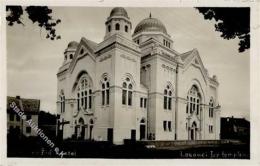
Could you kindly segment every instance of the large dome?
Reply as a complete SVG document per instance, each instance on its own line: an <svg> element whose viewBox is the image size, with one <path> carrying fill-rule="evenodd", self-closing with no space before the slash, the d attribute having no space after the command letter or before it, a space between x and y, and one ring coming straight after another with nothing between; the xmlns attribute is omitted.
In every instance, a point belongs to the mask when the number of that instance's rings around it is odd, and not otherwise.
<svg viewBox="0 0 260 166"><path fill-rule="evenodd" d="M165 27L161 21L155 18L152 18L150 15L150 17L143 20L137 25L134 31L134 35L141 32L162 32L167 35L167 31Z"/></svg>
<svg viewBox="0 0 260 166"><path fill-rule="evenodd" d="M123 16L128 18L128 15L126 11L123 7L116 7L112 9L110 13L110 17L115 16Z"/></svg>

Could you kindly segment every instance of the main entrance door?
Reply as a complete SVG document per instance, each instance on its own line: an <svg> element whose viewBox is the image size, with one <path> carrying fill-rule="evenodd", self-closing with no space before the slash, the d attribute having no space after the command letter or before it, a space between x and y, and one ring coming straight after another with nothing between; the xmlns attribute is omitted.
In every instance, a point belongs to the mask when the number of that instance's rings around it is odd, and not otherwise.
<svg viewBox="0 0 260 166"><path fill-rule="evenodd" d="M190 132L190 136L191 140L197 140L197 132L196 128L197 128L196 122L193 122L191 128Z"/></svg>
<svg viewBox="0 0 260 166"><path fill-rule="evenodd" d="M85 126L81 126L81 134L80 138L83 139L85 139Z"/></svg>
<svg viewBox="0 0 260 166"><path fill-rule="evenodd" d="M80 134L78 138L84 140L85 138L85 126L83 118L80 118L78 122L79 122L79 127L80 133L78 134Z"/></svg>

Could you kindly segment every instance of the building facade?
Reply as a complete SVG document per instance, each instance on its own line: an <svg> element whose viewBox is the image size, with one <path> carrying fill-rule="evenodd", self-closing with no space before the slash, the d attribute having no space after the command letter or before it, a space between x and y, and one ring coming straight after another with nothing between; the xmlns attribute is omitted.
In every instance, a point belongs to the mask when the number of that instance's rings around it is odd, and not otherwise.
<svg viewBox="0 0 260 166"><path fill-rule="evenodd" d="M220 138L223 139L232 139L236 140L245 141L249 142L250 140L250 122L244 118L236 118L232 116L233 117L221 117L221 134Z"/></svg>
<svg viewBox="0 0 260 166"><path fill-rule="evenodd" d="M219 139L220 133L220 107L218 101L218 88L219 84L216 76L210 77L207 70L204 66L197 50L195 49L184 53L180 53L175 50L173 41L166 28L161 21L151 16L141 21L135 28L132 35L132 23L125 9L120 7L115 7L111 12L105 23L105 33L104 40L99 44L82 37L79 43L74 41L70 42L64 53L64 61L57 74L58 83L57 98L57 110L60 117L58 127L63 139L74 137L80 139L87 139L111 141L117 144L122 144L124 139L147 140L212 140Z"/></svg>
<svg viewBox="0 0 260 166"><path fill-rule="evenodd" d="M27 137L32 136L37 136L37 134L26 121L31 119L33 123L37 126L38 126L38 120L40 105L40 100L34 99L30 99L20 98L20 96L12 97L8 96L7 99L7 128L8 132L6 133L16 132L14 133L23 135ZM26 116L26 119L24 121L10 106L11 102L15 102L20 111Z"/></svg>

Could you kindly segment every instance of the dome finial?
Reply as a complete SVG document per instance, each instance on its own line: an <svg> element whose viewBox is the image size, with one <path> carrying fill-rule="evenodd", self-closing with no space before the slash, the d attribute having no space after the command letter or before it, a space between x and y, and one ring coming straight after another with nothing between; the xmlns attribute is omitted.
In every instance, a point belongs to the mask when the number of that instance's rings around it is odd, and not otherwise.
<svg viewBox="0 0 260 166"><path fill-rule="evenodd" d="M150 18L152 18L151 11L149 17Z"/></svg>

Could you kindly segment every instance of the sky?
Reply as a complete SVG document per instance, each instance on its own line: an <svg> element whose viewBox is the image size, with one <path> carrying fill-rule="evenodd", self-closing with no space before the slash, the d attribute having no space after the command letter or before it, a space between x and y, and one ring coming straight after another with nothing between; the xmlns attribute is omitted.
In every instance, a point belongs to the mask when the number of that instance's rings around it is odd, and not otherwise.
<svg viewBox="0 0 260 166"><path fill-rule="evenodd" d="M52 113L56 113L57 80L56 74L63 61L63 53L70 41L79 41L83 37L98 43L103 40L105 33L105 22L112 8L100 7L50 7L53 11L53 17L61 19L61 23L56 28L57 34L61 34L61 40L52 41L45 38L45 32L27 18L25 13L22 20L25 25L7 26L7 96L15 96L19 95L23 98L33 98L41 100L41 104L40 109ZM162 21L173 40L173 49L181 53L197 48L205 67L208 69L210 76L217 75L219 83L219 102L222 108L221 112L221 116L225 117L227 116L242 117L249 119L250 115L250 59L249 50L242 53L238 53L238 39L226 40L220 37L220 33L215 31L214 25L214 21L204 20L203 16L194 8L126 8L133 26L132 33L137 24L143 19L148 17L151 11L152 16Z"/></svg>

